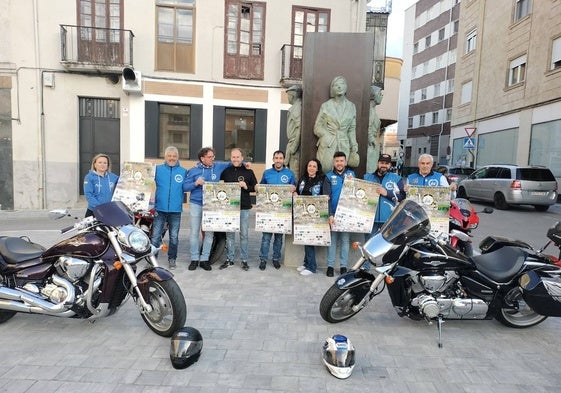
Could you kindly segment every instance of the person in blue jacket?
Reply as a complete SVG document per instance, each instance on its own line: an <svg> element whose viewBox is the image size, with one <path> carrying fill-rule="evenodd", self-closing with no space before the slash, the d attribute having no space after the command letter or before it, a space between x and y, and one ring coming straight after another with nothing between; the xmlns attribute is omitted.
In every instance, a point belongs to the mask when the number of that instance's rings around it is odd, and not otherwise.
<svg viewBox="0 0 561 393"><path fill-rule="evenodd" d="M334 217L343 185L344 179L348 177L352 178L356 177L355 172L347 167L347 158L344 152L338 151L333 154L333 170L327 173L323 187L323 194L330 196L329 207L329 223L332 228L335 222ZM340 274L346 273L350 246L350 232L338 232L331 230L331 243L328 248L327 259L327 268L326 275L330 277L334 276L334 265L337 248L339 237L341 242L340 247Z"/></svg>
<svg viewBox="0 0 561 393"><path fill-rule="evenodd" d="M93 215L93 209L99 205L110 202L118 180L118 176L110 172L111 166L111 162L109 156L105 154L96 154L92 160L91 169L85 177L83 183L84 194L88 204L85 216L86 217Z"/></svg>
<svg viewBox="0 0 561 393"><path fill-rule="evenodd" d="M263 184L277 184L292 185L291 191L294 192L296 188L296 180L293 171L289 169L285 166L285 155L282 150L278 150L273 153L273 167L265 170L260 183ZM273 233L263 232L262 237L260 251L260 261L259 270L265 270L266 268L271 240ZM276 270L281 267L280 262L283 239L283 233L274 233L272 263Z"/></svg>
<svg viewBox="0 0 561 393"><path fill-rule="evenodd" d="M434 187L445 186L450 186L445 176L438 172L432 170L434 161L432 155L424 153L420 155L418 161L418 171L409 175L407 179L408 186ZM406 191L409 189L406 186Z"/></svg>
<svg viewBox="0 0 561 393"><path fill-rule="evenodd" d="M205 270L210 271L212 268L209 262L210 254L214 238L214 232L205 231L203 245L201 250L201 228L203 212L203 184L206 182L219 182L222 173L227 167L231 166L231 162L215 162L215 150L211 147L204 147L199 150L198 155L199 162L189 170L187 175L183 184L183 191L190 192L190 202L189 206L190 216L190 248L191 262L188 269L195 270L199 265Z"/></svg>
<svg viewBox="0 0 561 393"><path fill-rule="evenodd" d="M380 154L377 164L377 169L372 173L368 173L364 175L364 180L374 182L378 184L376 190L380 197L378 201L373 227L370 233L365 234L365 242L379 230L379 229L388 219L397 203L405 199L406 195L404 189L404 183L402 178L397 174L389 171L392 165L391 156L388 154Z"/></svg>
<svg viewBox="0 0 561 393"><path fill-rule="evenodd" d="M165 224L168 224L169 243L168 256L169 269L175 269L178 246L178 237L180 228L182 208L184 198L183 183L187 175L187 170L180 166L178 149L173 146L169 146L165 149L164 156L164 163L156 166L155 175L156 190L155 193L155 215L153 223L151 243L156 247L160 247L162 239Z"/></svg>

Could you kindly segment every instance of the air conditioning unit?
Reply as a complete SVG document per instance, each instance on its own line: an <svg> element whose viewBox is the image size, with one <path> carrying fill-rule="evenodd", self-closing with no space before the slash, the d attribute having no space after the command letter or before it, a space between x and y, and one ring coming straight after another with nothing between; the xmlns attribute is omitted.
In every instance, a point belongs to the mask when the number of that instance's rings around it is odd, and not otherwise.
<svg viewBox="0 0 561 393"><path fill-rule="evenodd" d="M122 90L128 94L135 94L142 95L142 87L141 72L128 67L125 67L122 72Z"/></svg>

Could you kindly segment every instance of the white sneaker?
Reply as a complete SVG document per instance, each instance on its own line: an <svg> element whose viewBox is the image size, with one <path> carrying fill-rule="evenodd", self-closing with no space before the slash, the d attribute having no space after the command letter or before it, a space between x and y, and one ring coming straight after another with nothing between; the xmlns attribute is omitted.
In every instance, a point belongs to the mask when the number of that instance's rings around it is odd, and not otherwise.
<svg viewBox="0 0 561 393"><path fill-rule="evenodd" d="M309 270L305 269L301 271L300 274L304 276L306 276L314 274L314 273Z"/></svg>
<svg viewBox="0 0 561 393"><path fill-rule="evenodd" d="M307 268L303 265L296 268L298 269L295 269L299 272L301 272Z"/></svg>

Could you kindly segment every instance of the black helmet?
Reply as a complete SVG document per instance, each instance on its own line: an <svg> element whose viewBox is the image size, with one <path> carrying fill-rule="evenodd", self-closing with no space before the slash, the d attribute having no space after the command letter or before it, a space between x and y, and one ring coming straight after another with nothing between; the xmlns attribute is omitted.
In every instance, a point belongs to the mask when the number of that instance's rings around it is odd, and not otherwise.
<svg viewBox="0 0 561 393"><path fill-rule="evenodd" d="M176 331L171 338L170 357L172 364L175 369L183 369L188 367L194 363L199 359L203 345L203 340L202 336L198 330L192 327L183 327Z"/></svg>
<svg viewBox="0 0 561 393"><path fill-rule="evenodd" d="M330 372L331 374L340 379L347 379L351 374L355 365L355 348L349 339L343 335L337 334L327 338L322 349L322 354L323 362Z"/></svg>

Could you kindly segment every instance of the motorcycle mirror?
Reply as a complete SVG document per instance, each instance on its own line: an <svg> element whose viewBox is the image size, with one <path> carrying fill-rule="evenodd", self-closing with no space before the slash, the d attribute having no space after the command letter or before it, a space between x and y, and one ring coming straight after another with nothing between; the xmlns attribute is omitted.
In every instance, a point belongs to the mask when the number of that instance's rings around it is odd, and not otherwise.
<svg viewBox="0 0 561 393"><path fill-rule="evenodd" d="M49 218L53 219L54 220L59 219L68 215L68 211L65 209L56 209L49 212Z"/></svg>

